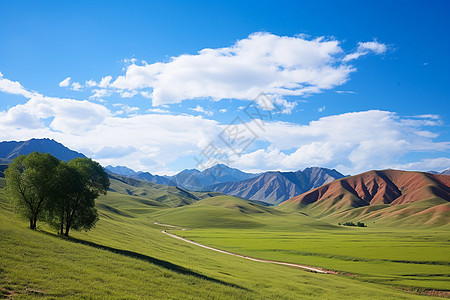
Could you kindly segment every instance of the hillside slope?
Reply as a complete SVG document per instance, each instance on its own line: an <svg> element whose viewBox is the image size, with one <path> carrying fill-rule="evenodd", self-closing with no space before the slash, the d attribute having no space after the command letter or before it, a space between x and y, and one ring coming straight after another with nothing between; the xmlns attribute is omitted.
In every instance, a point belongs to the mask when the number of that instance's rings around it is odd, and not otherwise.
<svg viewBox="0 0 450 300"><path fill-rule="evenodd" d="M290 199L279 206L280 210L300 210L317 217L331 217L345 221L352 220L379 220L385 222L397 222L401 221L413 224L432 225L445 225L450 223L450 176L425 173L393 170L385 170L381 171L371 171L335 181Z"/></svg>

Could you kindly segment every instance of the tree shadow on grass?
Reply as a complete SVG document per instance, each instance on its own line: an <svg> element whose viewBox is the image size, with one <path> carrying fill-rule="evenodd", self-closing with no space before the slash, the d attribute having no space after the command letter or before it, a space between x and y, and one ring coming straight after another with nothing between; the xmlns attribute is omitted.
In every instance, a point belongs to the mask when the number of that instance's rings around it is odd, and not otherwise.
<svg viewBox="0 0 450 300"><path fill-rule="evenodd" d="M104 250L115 253L121 255L133 258L148 262L183 275L189 275L212 282L218 283L224 285L241 289L248 290L248 289L241 286L210 277L185 268L167 261L158 259L150 256L127 250L119 249L99 244L92 242L79 239L71 237L64 237L53 234L48 232L42 231L44 233L51 236L61 238L73 242Z"/></svg>

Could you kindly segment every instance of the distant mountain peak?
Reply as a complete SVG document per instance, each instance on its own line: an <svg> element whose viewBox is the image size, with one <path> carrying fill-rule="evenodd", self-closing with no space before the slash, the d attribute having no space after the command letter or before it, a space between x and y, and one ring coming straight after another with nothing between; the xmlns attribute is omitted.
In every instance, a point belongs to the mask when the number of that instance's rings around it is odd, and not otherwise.
<svg viewBox="0 0 450 300"><path fill-rule="evenodd" d="M35 151L43 153L49 153L61 160L68 161L80 157L84 158L87 157L83 154L75 151L68 148L62 144L52 139L46 138L39 139L37 138L33 138L26 141L8 141L0 142L0 158L3 158L11 160L21 155L26 155Z"/></svg>
<svg viewBox="0 0 450 300"><path fill-rule="evenodd" d="M109 165L105 167L105 171L106 170L119 175L130 176L138 174L138 173L131 169L125 166L113 166Z"/></svg>

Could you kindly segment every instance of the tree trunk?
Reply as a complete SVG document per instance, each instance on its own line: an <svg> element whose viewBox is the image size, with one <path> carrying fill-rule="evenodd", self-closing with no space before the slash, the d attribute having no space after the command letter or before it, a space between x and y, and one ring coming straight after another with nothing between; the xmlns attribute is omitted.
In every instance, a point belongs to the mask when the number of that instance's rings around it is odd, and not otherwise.
<svg viewBox="0 0 450 300"><path fill-rule="evenodd" d="M36 230L37 218L37 216L35 216L31 219L33 220L30 220L31 224L30 222L30 227L32 230Z"/></svg>
<svg viewBox="0 0 450 300"><path fill-rule="evenodd" d="M66 225L66 229L64 234L65 236L69 236L69 226Z"/></svg>
<svg viewBox="0 0 450 300"><path fill-rule="evenodd" d="M62 210L60 224L60 235L63 235L63 231L64 219L64 210Z"/></svg>

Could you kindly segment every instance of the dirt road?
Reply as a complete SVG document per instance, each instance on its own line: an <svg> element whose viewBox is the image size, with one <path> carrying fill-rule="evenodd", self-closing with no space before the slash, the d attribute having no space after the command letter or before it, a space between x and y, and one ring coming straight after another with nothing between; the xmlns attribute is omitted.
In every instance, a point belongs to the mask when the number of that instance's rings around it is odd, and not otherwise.
<svg viewBox="0 0 450 300"><path fill-rule="evenodd" d="M312 272L326 274L337 274L336 272L316 267L302 265L298 264L283 262L275 261L260 259L255 258L234 253L207 246L178 236L174 234L169 233L164 230L161 232L169 236L183 241L203 248L214 251L246 259L258 262L275 264L282 265L299 268ZM177 228L178 226L163 224L156 222L154 224L173 228ZM180 230L186 230L184 228Z"/></svg>

